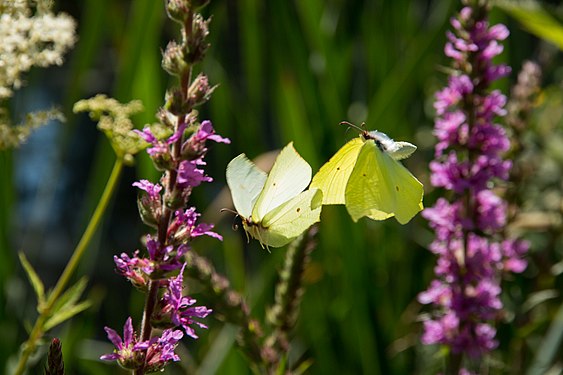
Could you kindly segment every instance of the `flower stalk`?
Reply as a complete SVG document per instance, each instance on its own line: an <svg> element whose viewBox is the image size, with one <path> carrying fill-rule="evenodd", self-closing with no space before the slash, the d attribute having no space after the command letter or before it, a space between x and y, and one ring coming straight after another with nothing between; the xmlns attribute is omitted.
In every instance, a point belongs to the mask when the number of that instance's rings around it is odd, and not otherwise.
<svg viewBox="0 0 563 375"><path fill-rule="evenodd" d="M166 92L165 105L158 113L159 124L147 126L136 134L149 144L147 151L156 169L163 173L158 184L143 179L133 184L142 191L137 203L142 221L156 232L145 235L146 256L140 257L141 251L137 250L130 256L124 253L113 257L118 271L138 289L146 294L139 336L133 329L131 318L125 324L122 339L113 329L106 327L107 336L117 349L101 358L107 360L115 360L123 367L138 375L161 371L171 362L181 360L174 350L183 336L198 337L192 325L208 328L198 320L204 318L213 311L204 306L194 306L196 300L184 294L184 274L191 266L185 260L185 256L190 253L190 243L193 238L205 235L221 240L221 236L211 230L214 225L197 222L200 215L195 208L188 205L193 188L214 180L201 169L206 164L204 158L208 150L206 146L207 141L230 143L227 139L216 134L210 121L198 121L198 113L195 108L208 100L214 88L209 86L206 76L202 74L192 80L193 67L203 59L207 47L208 21L195 11L198 4L189 0L168 0L166 6L169 17L181 25L182 41L169 43L163 55L162 65L165 70L178 78L179 86ZM156 328L164 330L160 336L154 334Z"/></svg>

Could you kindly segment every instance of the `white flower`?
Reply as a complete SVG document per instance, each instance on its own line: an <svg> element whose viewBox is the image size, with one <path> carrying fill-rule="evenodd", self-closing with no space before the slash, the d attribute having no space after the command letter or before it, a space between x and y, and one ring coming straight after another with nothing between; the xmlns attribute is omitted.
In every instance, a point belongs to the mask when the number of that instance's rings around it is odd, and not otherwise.
<svg viewBox="0 0 563 375"><path fill-rule="evenodd" d="M61 65L63 61L63 55L76 42L75 30L76 26L74 20L69 16L63 13L57 15L47 12L43 12L33 15L28 1L24 0L4 1L2 12L4 13L0 16L0 100L12 96L12 90L21 87L22 83L20 76L34 66L45 67L52 65Z"/></svg>

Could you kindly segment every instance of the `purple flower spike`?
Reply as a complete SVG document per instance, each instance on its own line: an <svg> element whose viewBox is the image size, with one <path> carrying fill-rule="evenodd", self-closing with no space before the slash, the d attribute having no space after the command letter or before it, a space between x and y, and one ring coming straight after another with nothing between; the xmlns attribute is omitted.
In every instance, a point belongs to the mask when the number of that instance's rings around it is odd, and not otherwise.
<svg viewBox="0 0 563 375"><path fill-rule="evenodd" d="M528 243L516 240L499 241L500 233L507 222L507 204L491 190L494 180L507 180L511 162L501 157L509 148L510 143L503 128L494 122L496 117L505 115L506 98L499 90L489 91L490 82L509 73L510 68L492 63L492 58L501 53L504 48L499 42L507 38L509 29L502 25L489 26L486 20L486 9L462 8L458 17L452 20L453 32L448 32L445 54L453 59L452 64L456 72L449 77L448 86L436 93L434 106L437 114L434 133L438 141L435 148L435 160L430 163L432 185L451 191L452 201L440 197L433 207L423 210L423 214L436 234L429 248L438 258L434 271L436 275L429 288L418 296L418 302L434 306L431 318L424 320L424 332L421 339L424 344L439 344L449 346L452 352L478 358L498 345L495 328L492 324L502 309L500 280L503 272L522 272L526 266L524 258ZM461 369L459 373L470 374L467 370ZM472 19L477 16L483 19Z"/></svg>

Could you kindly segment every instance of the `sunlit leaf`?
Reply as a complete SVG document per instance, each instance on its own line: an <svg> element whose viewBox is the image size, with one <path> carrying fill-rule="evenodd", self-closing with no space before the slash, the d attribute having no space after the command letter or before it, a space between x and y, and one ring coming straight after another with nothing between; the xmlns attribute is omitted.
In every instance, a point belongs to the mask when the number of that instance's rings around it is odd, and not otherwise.
<svg viewBox="0 0 563 375"><path fill-rule="evenodd" d="M83 311L87 309L91 306L91 301L84 301L78 304L69 306L65 305L65 308L61 309L56 313L45 323L44 330L47 331L56 326L78 314Z"/></svg>
<svg viewBox="0 0 563 375"><path fill-rule="evenodd" d="M45 298L44 291L44 286L41 280L27 259L24 253L20 251L19 258L21 263L25 270L37 296L39 305L43 304Z"/></svg>
<svg viewBox="0 0 563 375"><path fill-rule="evenodd" d="M549 13L546 9L542 8L540 4L534 1L517 2L511 1L499 1L494 4L506 12L521 23L528 31L540 38L553 43L561 50L563 50L563 24Z"/></svg>

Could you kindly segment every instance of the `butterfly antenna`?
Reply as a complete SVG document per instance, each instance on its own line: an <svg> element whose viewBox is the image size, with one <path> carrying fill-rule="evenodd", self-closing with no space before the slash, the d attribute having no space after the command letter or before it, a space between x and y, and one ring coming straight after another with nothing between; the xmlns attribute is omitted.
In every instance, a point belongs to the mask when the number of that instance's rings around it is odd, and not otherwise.
<svg viewBox="0 0 563 375"><path fill-rule="evenodd" d="M220 211L221 213L226 212L232 213L235 215L233 220L232 229L232 230L237 231L238 231L239 227L239 225L235 222L238 217L240 217L240 215L235 211L228 208L222 208Z"/></svg>
<svg viewBox="0 0 563 375"><path fill-rule="evenodd" d="M357 125L351 123L347 121L342 121L338 124L341 125L345 125L347 126L355 129L361 133L366 132L364 131L366 130L362 129L365 125L365 123L362 123L362 128L357 126Z"/></svg>

